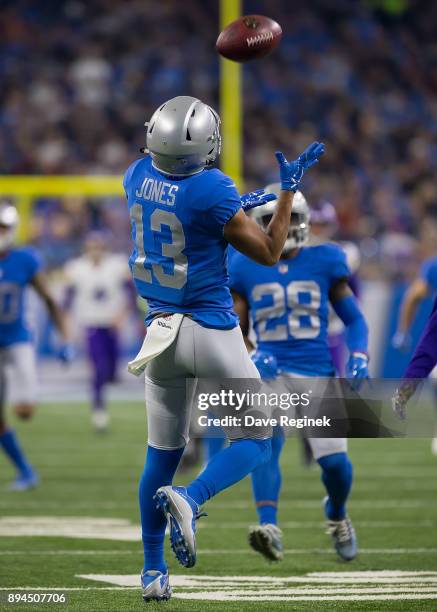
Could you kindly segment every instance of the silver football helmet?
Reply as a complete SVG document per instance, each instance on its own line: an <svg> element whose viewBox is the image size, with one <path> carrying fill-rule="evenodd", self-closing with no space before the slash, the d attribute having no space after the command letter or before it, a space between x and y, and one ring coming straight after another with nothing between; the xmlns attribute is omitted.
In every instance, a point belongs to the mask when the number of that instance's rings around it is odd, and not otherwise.
<svg viewBox="0 0 437 612"><path fill-rule="evenodd" d="M220 153L221 144L220 127L220 119L218 115L213 109L196 98L189 96L177 96L162 104L154 113L150 120L145 123L147 130L146 145L145 152L150 152L153 164L159 171L169 175L178 176L187 176L200 172L207 166L212 164Z"/></svg>
<svg viewBox="0 0 437 612"><path fill-rule="evenodd" d="M305 245L309 238L310 210L305 198L299 190L294 195L288 236L285 242L283 251L286 252ZM252 216L256 222L264 228L266 228L271 219L276 206L276 201L272 201L261 206L254 208L252 212ZM273 183L265 186L265 192L274 194L279 199L281 188L279 183Z"/></svg>
<svg viewBox="0 0 437 612"><path fill-rule="evenodd" d="M15 241L17 225L18 225L18 213L16 208L8 203L4 202L0 202L0 252L5 251L13 245Z"/></svg>

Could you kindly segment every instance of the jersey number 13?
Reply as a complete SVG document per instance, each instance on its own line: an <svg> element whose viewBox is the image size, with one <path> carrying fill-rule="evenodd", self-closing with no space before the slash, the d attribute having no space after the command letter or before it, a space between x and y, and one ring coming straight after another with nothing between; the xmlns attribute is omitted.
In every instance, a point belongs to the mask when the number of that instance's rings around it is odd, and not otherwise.
<svg viewBox="0 0 437 612"><path fill-rule="evenodd" d="M167 226L170 230L171 242L162 243L160 261L163 257L170 263L166 270L161 263L154 261L153 254L146 255L144 243L143 207L137 203L130 208L130 217L135 229L135 239L137 250L137 256L133 265L133 275L136 280L169 288L180 289L184 287L187 281L187 271L188 265L187 258L183 252L185 245L185 237L182 224L175 213L156 208L151 214L149 220L151 232L158 234L162 232L162 227ZM150 269L146 268L144 264L150 264Z"/></svg>

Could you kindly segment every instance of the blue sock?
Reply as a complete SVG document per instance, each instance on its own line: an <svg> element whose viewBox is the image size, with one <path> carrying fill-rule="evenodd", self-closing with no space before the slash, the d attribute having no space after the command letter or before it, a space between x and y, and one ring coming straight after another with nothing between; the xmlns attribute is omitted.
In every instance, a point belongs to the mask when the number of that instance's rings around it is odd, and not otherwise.
<svg viewBox="0 0 437 612"><path fill-rule="evenodd" d="M204 454L204 458L205 464L209 463L214 456L225 446L226 441L226 437L220 427L210 426L207 433L205 438L203 440Z"/></svg>
<svg viewBox="0 0 437 612"><path fill-rule="evenodd" d="M353 470L352 465L346 453L335 453L318 459L318 462L322 469L321 479L325 486L329 497L326 507L326 514L328 519L333 520L340 520L346 517L346 502L351 488L353 477Z"/></svg>
<svg viewBox="0 0 437 612"><path fill-rule="evenodd" d="M235 440L226 448L217 453L208 464L201 474L188 486L187 491L189 496L200 505L223 490L238 482L262 463L269 460L271 452L271 439L263 440L247 439Z"/></svg>
<svg viewBox="0 0 437 612"><path fill-rule="evenodd" d="M253 493L256 503L260 524L277 524L277 509L278 501L281 485L281 472L279 464L279 459L285 440L282 430L278 428L279 432L275 430L272 440L272 451L270 460L258 466L252 473L252 485Z"/></svg>
<svg viewBox="0 0 437 612"><path fill-rule="evenodd" d="M21 448L16 435L13 430L10 429L0 435L0 445L22 476L27 476L31 470L31 468Z"/></svg>
<svg viewBox="0 0 437 612"><path fill-rule="evenodd" d="M162 511L157 509L153 497L159 487L171 484L183 452L183 448L172 450L163 450L148 446L145 465L139 484L139 496L142 530L142 538L144 550L144 570L152 569L165 572L167 568L164 558L164 540L166 524L166 520Z"/></svg>

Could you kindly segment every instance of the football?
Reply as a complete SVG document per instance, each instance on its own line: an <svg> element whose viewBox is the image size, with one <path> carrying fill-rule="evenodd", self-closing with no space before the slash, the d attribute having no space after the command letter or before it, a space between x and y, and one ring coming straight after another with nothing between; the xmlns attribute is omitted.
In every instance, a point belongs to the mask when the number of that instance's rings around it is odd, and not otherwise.
<svg viewBox="0 0 437 612"><path fill-rule="evenodd" d="M270 53L280 42L282 35L282 30L279 24L275 21L268 17L260 15L247 15L241 17L228 25L220 34L216 43L216 48L219 54L228 59L238 62L243 62L263 57Z"/></svg>

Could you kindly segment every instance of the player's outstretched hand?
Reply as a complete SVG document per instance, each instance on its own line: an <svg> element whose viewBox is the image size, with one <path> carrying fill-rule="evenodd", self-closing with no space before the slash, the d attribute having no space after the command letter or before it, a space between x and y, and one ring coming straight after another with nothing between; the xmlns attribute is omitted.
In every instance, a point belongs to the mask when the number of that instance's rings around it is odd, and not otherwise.
<svg viewBox="0 0 437 612"><path fill-rule="evenodd" d="M297 159L292 162L288 162L283 153L278 150L275 154L276 158L279 164L280 170L281 189L296 192L300 182L306 170L316 163L318 162L320 156L324 153L325 145L322 143L315 141L305 149L305 150Z"/></svg>
<svg viewBox="0 0 437 612"><path fill-rule="evenodd" d="M275 194L270 194L266 193L264 189L260 189L252 192L247 193L240 196L240 200L242 205L243 210L246 212L254 208L264 204L270 201L277 199Z"/></svg>
<svg viewBox="0 0 437 612"><path fill-rule="evenodd" d="M69 364L74 360L76 353L74 346L70 344L66 343L66 344L62 345L59 350L58 355L59 360L64 364Z"/></svg>
<svg viewBox="0 0 437 612"><path fill-rule="evenodd" d="M411 347L411 336L407 333L401 331L397 331L393 337L391 342L393 347L395 349L405 353L409 351Z"/></svg>
<svg viewBox="0 0 437 612"><path fill-rule="evenodd" d="M418 385L417 381L405 381L395 392L392 398L392 407L394 412L400 420L406 420L406 410L407 404L409 400L415 392Z"/></svg>
<svg viewBox="0 0 437 612"><path fill-rule="evenodd" d="M365 380L369 378L368 364L369 360L368 356L364 353L352 353L349 358L346 368L346 376L350 381L351 388L355 391L359 391Z"/></svg>

